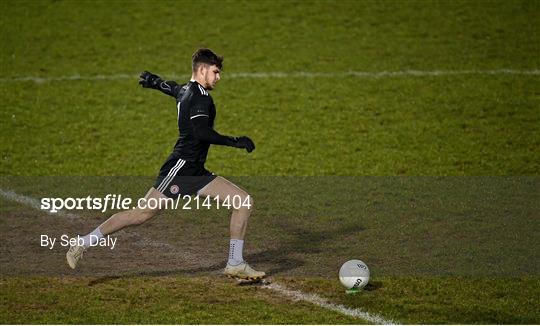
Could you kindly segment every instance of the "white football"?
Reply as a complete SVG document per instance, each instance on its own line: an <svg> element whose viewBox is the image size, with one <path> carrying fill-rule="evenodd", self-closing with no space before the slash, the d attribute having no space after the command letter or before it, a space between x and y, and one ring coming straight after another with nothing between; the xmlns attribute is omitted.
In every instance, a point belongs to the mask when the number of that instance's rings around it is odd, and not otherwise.
<svg viewBox="0 0 540 326"><path fill-rule="evenodd" d="M342 265L339 272L339 278L341 283L348 289L361 289L367 285L369 281L370 276L370 272L368 267L365 263L360 260L349 260Z"/></svg>

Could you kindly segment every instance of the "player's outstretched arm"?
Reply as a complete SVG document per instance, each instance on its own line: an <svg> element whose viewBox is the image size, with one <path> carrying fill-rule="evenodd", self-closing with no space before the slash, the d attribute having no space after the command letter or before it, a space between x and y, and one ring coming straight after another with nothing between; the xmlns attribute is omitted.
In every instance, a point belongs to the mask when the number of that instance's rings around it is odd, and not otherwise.
<svg viewBox="0 0 540 326"><path fill-rule="evenodd" d="M162 80L159 76L151 73L147 71L141 72L139 83L142 87L156 89L168 95L176 98L182 86L178 84L174 81L166 81Z"/></svg>
<svg viewBox="0 0 540 326"><path fill-rule="evenodd" d="M192 119L195 137L200 140L212 144L221 145L239 148L245 148L248 153L252 152L255 148L255 144L253 142L249 137L245 136L238 137L228 136L221 135L213 129L208 126L208 117L200 116Z"/></svg>

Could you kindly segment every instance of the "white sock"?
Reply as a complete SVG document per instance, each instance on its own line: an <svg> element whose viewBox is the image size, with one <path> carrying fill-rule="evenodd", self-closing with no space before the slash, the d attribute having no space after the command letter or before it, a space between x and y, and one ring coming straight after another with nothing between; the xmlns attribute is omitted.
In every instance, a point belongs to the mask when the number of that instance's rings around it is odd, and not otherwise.
<svg viewBox="0 0 540 326"><path fill-rule="evenodd" d="M105 238L104 237L104 236L101 232L98 226L96 229L87 235L82 238L83 240L83 245L86 249L87 248L98 243L99 239Z"/></svg>
<svg viewBox="0 0 540 326"><path fill-rule="evenodd" d="M230 249L228 263L230 265L238 265L242 263L243 261L243 256L242 256L244 240L235 239L231 239L230 242Z"/></svg>

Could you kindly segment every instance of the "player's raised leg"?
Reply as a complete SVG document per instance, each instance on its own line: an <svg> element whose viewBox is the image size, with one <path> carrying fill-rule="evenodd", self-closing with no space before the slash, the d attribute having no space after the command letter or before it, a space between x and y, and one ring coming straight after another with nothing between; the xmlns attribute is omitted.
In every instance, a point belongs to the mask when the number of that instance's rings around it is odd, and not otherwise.
<svg viewBox="0 0 540 326"><path fill-rule="evenodd" d="M74 270L82 257L84 252L89 247L96 244L101 238L114 233L128 226L139 225L153 217L159 212L159 208L152 209L148 208L135 208L133 209L117 213L113 215L90 233L83 237L83 244L79 246L80 245L71 246L66 255L66 258L69 266ZM152 187L145 196L145 200L153 199L168 198Z"/></svg>
<svg viewBox="0 0 540 326"><path fill-rule="evenodd" d="M224 272L227 276L245 279L260 279L265 277L265 273L261 271L257 271L250 267L243 259L243 247L247 224L253 208L253 200L249 194L245 191L231 182L222 177L218 176L197 193L201 196L209 196L213 198L219 197L220 201L224 202L228 196L230 202L232 203L234 196L239 197L242 204L240 207L233 208L230 225L230 236L231 234L228 262Z"/></svg>

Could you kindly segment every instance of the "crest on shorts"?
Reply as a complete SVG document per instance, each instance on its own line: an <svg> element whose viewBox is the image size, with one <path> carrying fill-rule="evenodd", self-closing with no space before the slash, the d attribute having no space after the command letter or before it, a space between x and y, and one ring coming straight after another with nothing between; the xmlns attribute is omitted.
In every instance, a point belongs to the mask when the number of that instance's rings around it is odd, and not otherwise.
<svg viewBox="0 0 540 326"><path fill-rule="evenodd" d="M176 185L172 185L170 188L170 192L173 194L177 194L179 191L179 187Z"/></svg>

